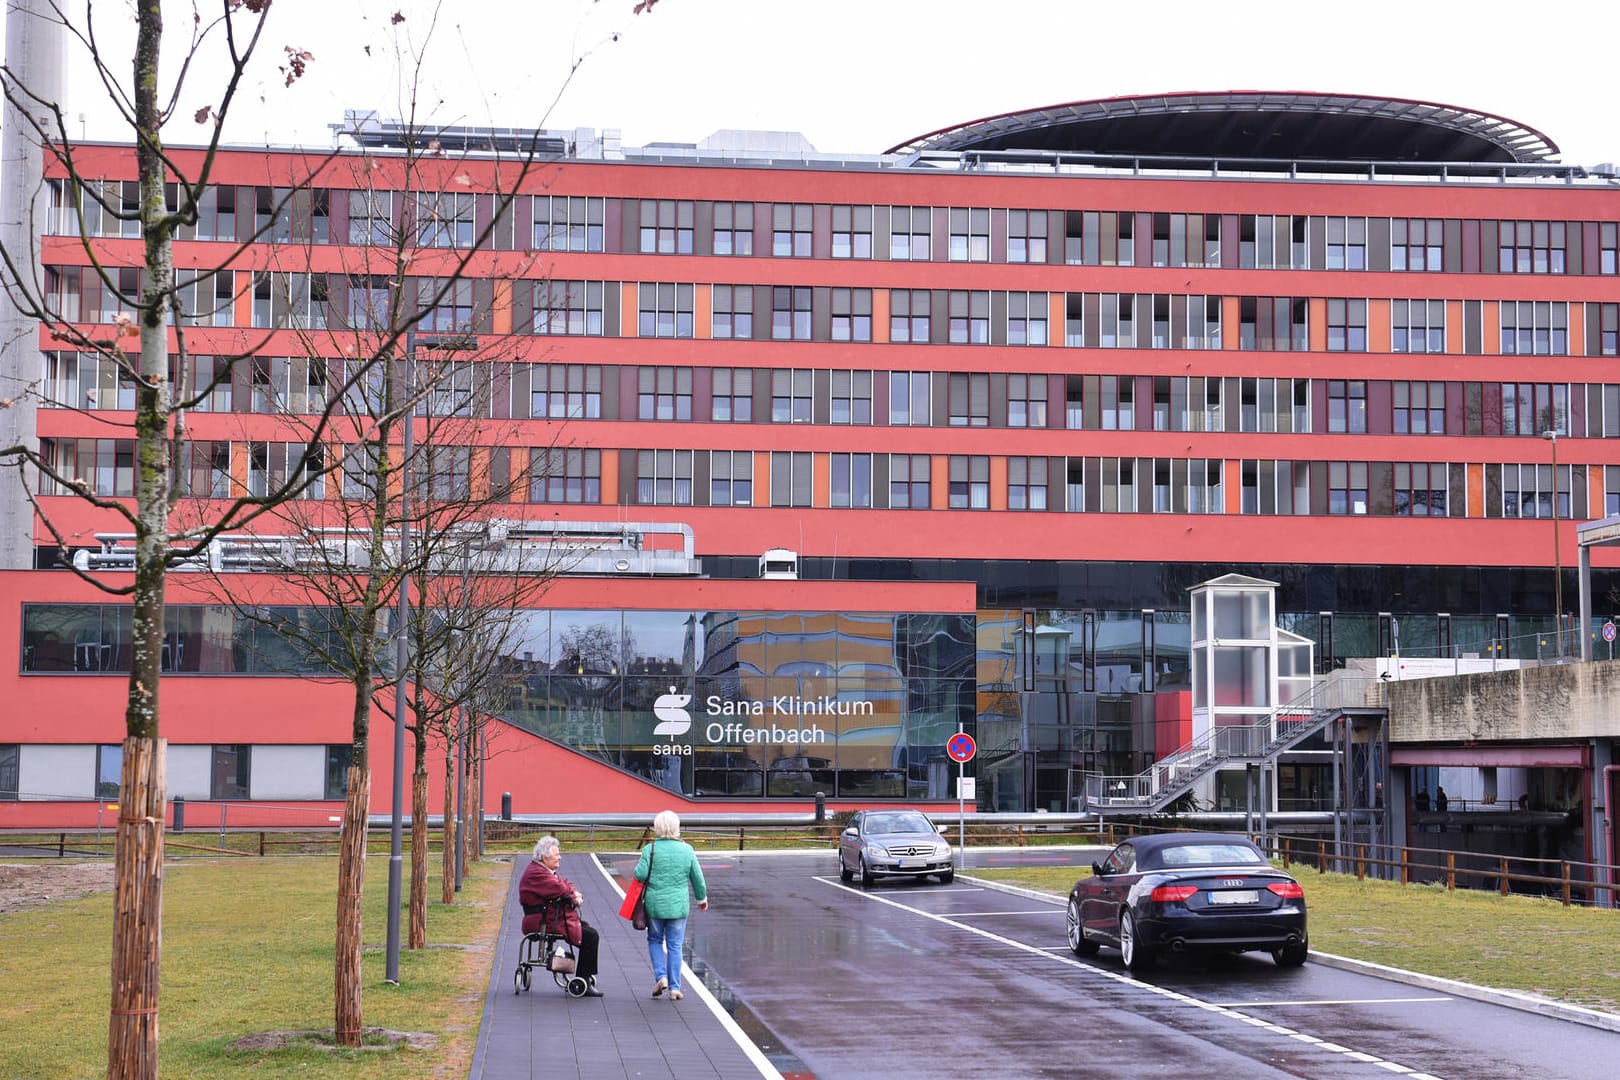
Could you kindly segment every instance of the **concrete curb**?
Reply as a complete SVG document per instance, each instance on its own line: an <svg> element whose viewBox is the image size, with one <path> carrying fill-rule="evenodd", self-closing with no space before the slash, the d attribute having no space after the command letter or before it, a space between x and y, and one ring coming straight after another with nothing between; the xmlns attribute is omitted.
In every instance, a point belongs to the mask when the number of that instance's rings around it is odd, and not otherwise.
<svg viewBox="0 0 1620 1080"><path fill-rule="evenodd" d="M1443 993L1519 1010L1613 1032L1620 1033L1620 1015L1569 1004L1518 991L1488 987L1311 950L1308 957L1311 963L1377 977ZM962 874L960 878L993 890L1060 905L1066 902L1065 898L1049 893Z"/></svg>

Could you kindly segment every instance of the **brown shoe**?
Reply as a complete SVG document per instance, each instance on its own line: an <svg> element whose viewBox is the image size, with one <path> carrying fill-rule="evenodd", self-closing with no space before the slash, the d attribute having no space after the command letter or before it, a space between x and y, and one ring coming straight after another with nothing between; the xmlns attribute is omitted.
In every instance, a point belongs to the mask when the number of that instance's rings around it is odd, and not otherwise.
<svg viewBox="0 0 1620 1080"><path fill-rule="evenodd" d="M667 978L659 978L655 984L652 993L652 997L657 998L663 995L667 987Z"/></svg>

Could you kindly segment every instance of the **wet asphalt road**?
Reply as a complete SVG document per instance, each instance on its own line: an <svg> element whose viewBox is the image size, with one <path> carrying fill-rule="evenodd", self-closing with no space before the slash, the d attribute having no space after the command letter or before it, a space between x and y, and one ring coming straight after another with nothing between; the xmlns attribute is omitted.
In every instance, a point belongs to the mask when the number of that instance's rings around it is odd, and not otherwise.
<svg viewBox="0 0 1620 1080"><path fill-rule="evenodd" d="M1127 975L1113 950L1083 961L1066 947L1063 906L957 882L882 881L871 891L840 883L833 853L743 856L703 855L712 905L689 922L688 938L695 961L785 1076L829 1080L874 1077L1145 1077L1176 1076L1354 1078L1406 1076L1414 1080L1612 1080L1620 1035L1321 965L1282 971L1264 953L1210 962L1167 958L1147 981ZM1094 853L1047 851L969 853L973 866L1028 861L1089 863Z"/></svg>

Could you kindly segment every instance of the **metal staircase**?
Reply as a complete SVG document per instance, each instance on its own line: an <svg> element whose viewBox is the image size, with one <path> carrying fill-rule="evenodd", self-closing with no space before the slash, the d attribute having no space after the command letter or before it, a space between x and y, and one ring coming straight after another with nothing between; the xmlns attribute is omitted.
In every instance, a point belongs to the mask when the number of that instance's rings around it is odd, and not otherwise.
<svg viewBox="0 0 1620 1080"><path fill-rule="evenodd" d="M1311 689L1295 700L1277 707L1263 720L1250 724L1218 725L1159 761L1140 774L1115 776L1091 773L1084 776L1082 810L1103 814L1146 814L1161 811L1177 798L1193 789L1205 776L1225 767L1269 764L1307 738L1321 731L1346 708L1364 706L1369 685L1377 680L1355 673L1336 671L1314 683Z"/></svg>

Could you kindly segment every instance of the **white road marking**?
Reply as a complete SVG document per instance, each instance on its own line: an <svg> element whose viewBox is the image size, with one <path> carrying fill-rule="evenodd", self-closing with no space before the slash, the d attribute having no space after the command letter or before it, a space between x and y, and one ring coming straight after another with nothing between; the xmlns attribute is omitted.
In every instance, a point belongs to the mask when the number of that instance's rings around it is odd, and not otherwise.
<svg viewBox="0 0 1620 1080"><path fill-rule="evenodd" d="M1246 1015L1229 1007L1195 998L1189 995L1141 981L1130 975L1083 963L1071 957L1055 955L1046 949L962 922L954 917L923 910L884 896L849 886L832 878L816 876L813 880L862 899L880 903L1076 969L1091 976L1133 987L1139 990L1260 1027L1335 1054L1402 1072L1413 1080L1443 1080L1439 1077L1413 1072L1410 1068L1312 1036L1292 1031Z"/></svg>
<svg viewBox="0 0 1620 1080"><path fill-rule="evenodd" d="M1427 997L1359 999L1265 1000L1220 1003L1227 1008L1246 1008L1280 1006L1304 1006L1325 1005L1330 1006L1449 1002L1454 998L1442 996L1429 996Z"/></svg>
<svg viewBox="0 0 1620 1080"><path fill-rule="evenodd" d="M1011 916L1016 915L1042 915L1063 914L1063 909L1017 910L998 911L966 912L951 912L952 916L959 917Z"/></svg>

